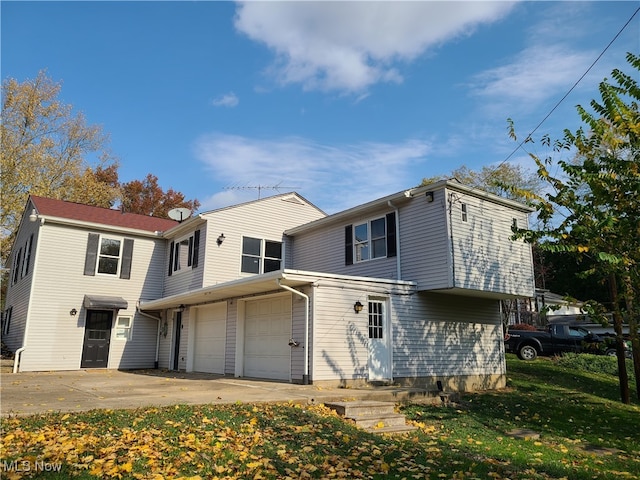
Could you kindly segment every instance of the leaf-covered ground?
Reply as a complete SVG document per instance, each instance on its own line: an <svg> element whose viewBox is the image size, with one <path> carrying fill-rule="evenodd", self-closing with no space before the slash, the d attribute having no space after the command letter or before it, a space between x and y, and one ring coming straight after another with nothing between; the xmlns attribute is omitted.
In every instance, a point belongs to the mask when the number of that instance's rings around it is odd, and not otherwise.
<svg viewBox="0 0 640 480"><path fill-rule="evenodd" d="M591 393L610 383L615 398L615 377L577 373L548 361L527 363L509 359L510 389L466 396L460 404L447 407L414 405L401 408L418 430L408 435L392 437L363 432L322 405L304 406L289 404L267 405L242 404L168 407L133 410L98 410L75 414L59 414L3 419L0 450L0 478L128 478L287 479L314 478L419 479L423 478L516 479L609 479L640 478L640 409ZM540 439L519 439L509 436L513 428L527 428L540 432Z"/></svg>

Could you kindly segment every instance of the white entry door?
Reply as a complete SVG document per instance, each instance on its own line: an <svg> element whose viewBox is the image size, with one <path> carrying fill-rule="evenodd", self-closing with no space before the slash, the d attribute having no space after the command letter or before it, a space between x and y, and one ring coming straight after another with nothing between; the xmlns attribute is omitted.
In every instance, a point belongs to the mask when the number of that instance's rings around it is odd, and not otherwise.
<svg viewBox="0 0 640 480"><path fill-rule="evenodd" d="M225 349L226 341L226 320L227 308L225 302L217 304L197 308L195 321L193 371L198 372L224 374Z"/></svg>
<svg viewBox="0 0 640 480"><path fill-rule="evenodd" d="M391 363L390 336L390 331L388 317L386 310L386 300L370 300L368 303L368 322L369 344L369 355L368 368L370 381L392 380Z"/></svg>
<svg viewBox="0 0 640 480"><path fill-rule="evenodd" d="M244 366L244 376L249 377L285 380L290 380L291 349L288 344L291 333L291 295L285 295L247 302L245 313Z"/></svg>

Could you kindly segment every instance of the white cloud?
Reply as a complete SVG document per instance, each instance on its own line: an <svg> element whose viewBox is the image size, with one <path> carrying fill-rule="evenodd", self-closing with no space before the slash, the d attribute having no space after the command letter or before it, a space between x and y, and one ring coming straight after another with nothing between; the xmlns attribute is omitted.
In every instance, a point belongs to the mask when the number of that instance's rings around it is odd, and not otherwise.
<svg viewBox="0 0 640 480"><path fill-rule="evenodd" d="M216 98L211 102L213 106L234 107L239 104L239 98L232 92L225 94L220 96Z"/></svg>
<svg viewBox="0 0 640 480"><path fill-rule="evenodd" d="M471 34L478 25L498 21L512 9L512 2L483 2L248 2L238 4L235 21L235 28L254 40L265 44L276 53L277 58L269 70L281 84L300 83L304 89L360 93L377 82L402 82L401 63L413 60L428 50L454 38Z"/></svg>
<svg viewBox="0 0 640 480"><path fill-rule="evenodd" d="M559 91L567 91L586 70L597 54L592 51L577 51L567 47L557 45L551 46L538 45L524 49L513 62L483 72L475 76L472 85L472 93L479 96L495 98L510 102L515 100L531 104L536 104Z"/></svg>
<svg viewBox="0 0 640 480"><path fill-rule="evenodd" d="M325 211L334 212L419 184L422 178L413 178L411 171L425 161L431 147L427 141L409 140L396 144L365 142L356 144L335 146L319 144L300 137L292 137L273 140L258 140L240 136L214 133L200 137L194 147L196 157L207 165L218 183L225 183L231 187L281 186L279 191L296 190ZM202 208L206 210L221 207L240 201L257 198L257 190L226 190L202 201ZM265 194L278 193L271 189L265 189Z"/></svg>

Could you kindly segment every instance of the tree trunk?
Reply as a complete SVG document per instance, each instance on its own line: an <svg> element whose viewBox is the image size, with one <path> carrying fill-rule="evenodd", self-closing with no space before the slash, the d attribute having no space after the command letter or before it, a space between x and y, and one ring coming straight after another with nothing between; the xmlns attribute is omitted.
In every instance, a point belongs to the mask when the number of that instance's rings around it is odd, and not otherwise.
<svg viewBox="0 0 640 480"><path fill-rule="evenodd" d="M640 403L640 340L638 332L638 312L635 308L635 298L632 281L629 275L625 275L623 279L624 287L624 295L628 317L629 335L631 342L633 354L632 353L633 365L636 381L636 394L638 402Z"/></svg>
<svg viewBox="0 0 640 480"><path fill-rule="evenodd" d="M622 328L623 319L620 309L616 278L614 274L610 274L609 279L609 288L613 307L614 329L616 335L616 346L618 367L621 401L626 404L630 404L630 393L628 377L626 366L625 349Z"/></svg>

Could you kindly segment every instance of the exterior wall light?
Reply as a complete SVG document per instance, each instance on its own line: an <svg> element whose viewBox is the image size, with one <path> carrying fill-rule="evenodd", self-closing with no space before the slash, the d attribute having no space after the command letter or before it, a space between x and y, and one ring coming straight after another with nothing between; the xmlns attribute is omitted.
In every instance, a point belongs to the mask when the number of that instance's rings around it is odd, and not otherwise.
<svg viewBox="0 0 640 480"><path fill-rule="evenodd" d="M222 232L217 238L216 241L217 245L220 246L226 238Z"/></svg>
<svg viewBox="0 0 640 480"><path fill-rule="evenodd" d="M38 215L35 209L32 209L32 211L30 215L29 216L29 221L32 222L36 222L38 218Z"/></svg>
<svg viewBox="0 0 640 480"><path fill-rule="evenodd" d="M184 312L185 308L185 306L186 305L182 304L178 306L177 311L181 313Z"/></svg>
<svg viewBox="0 0 640 480"><path fill-rule="evenodd" d="M355 313L360 313L363 309L363 305L360 301L356 301L353 308L354 308Z"/></svg>
<svg viewBox="0 0 640 480"><path fill-rule="evenodd" d="M72 308L69 313L70 313L71 316L76 316L77 314L77 310L76 308Z"/></svg>
<svg viewBox="0 0 640 480"><path fill-rule="evenodd" d="M425 196L428 203L430 203L434 201L434 193L431 191L427 192L426 192Z"/></svg>
<svg viewBox="0 0 640 480"><path fill-rule="evenodd" d="M168 333L168 324L166 319L165 319L163 324L162 324L160 332L163 337L166 338Z"/></svg>

